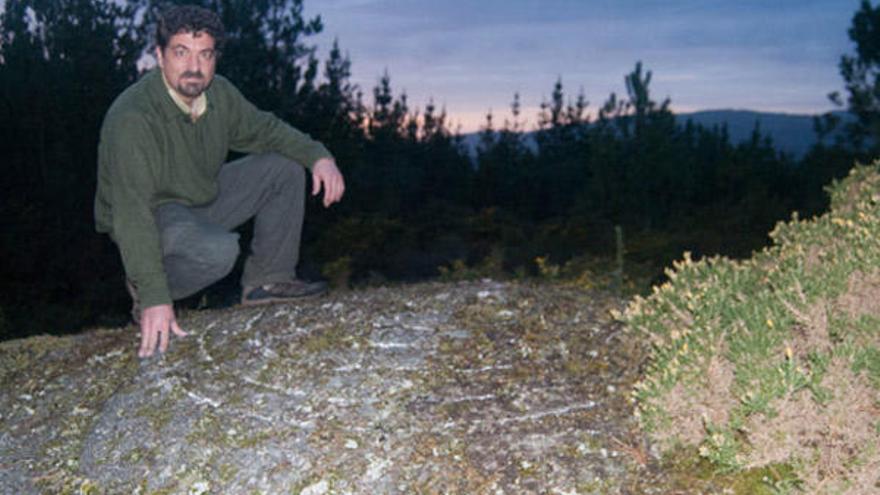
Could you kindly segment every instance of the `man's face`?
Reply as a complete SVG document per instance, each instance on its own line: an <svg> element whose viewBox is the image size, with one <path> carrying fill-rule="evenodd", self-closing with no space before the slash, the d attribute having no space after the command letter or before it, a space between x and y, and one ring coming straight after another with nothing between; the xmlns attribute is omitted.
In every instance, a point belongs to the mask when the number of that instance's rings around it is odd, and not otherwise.
<svg viewBox="0 0 880 495"><path fill-rule="evenodd" d="M212 36L204 32L192 33L182 32L172 36L164 50L159 47L156 48L158 63L166 80L173 90L179 94L185 102L190 103L207 89L214 77L216 62L215 40Z"/></svg>

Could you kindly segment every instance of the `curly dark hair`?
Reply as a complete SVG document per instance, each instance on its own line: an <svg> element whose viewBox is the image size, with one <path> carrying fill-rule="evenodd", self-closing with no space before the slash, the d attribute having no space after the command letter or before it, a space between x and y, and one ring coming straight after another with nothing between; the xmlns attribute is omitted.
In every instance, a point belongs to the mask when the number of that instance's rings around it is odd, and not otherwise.
<svg viewBox="0 0 880 495"><path fill-rule="evenodd" d="M218 15L210 10L194 5L182 5L170 7L159 16L156 31L156 42L161 51L165 49L171 37L181 33L207 33L214 39L217 51L221 50L225 41L225 29Z"/></svg>

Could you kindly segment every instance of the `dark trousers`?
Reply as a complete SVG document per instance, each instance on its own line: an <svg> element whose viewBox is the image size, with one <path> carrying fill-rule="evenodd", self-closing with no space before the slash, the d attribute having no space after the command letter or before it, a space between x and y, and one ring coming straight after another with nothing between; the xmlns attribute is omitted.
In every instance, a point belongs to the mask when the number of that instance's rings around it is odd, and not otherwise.
<svg viewBox="0 0 880 495"><path fill-rule="evenodd" d="M156 210L156 220L160 233L164 266L172 299L180 299L193 294L226 276L232 269L239 254L239 235L231 231L251 218L255 218L254 233L241 282L244 287L287 281L295 278L305 205L305 172L301 165L278 154L271 153L249 156L223 165L218 176L219 190L218 197L210 204L198 207L189 207L176 203L163 204Z"/></svg>

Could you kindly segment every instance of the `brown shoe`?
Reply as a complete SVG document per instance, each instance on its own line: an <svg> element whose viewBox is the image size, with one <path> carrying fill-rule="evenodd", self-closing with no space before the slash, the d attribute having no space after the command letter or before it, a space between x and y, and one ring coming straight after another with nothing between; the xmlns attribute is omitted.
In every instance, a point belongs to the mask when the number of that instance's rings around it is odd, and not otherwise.
<svg viewBox="0 0 880 495"><path fill-rule="evenodd" d="M132 300L131 316L133 321L136 325L140 324L141 311L140 307L139 300L137 293L136 288L132 282L126 277L125 285L128 292Z"/></svg>
<svg viewBox="0 0 880 495"><path fill-rule="evenodd" d="M327 283L323 281L309 282L297 279L287 282L275 283L252 287L244 287L242 294L241 304L246 305L255 305L293 301L299 299L311 296L316 296L327 292L328 288Z"/></svg>

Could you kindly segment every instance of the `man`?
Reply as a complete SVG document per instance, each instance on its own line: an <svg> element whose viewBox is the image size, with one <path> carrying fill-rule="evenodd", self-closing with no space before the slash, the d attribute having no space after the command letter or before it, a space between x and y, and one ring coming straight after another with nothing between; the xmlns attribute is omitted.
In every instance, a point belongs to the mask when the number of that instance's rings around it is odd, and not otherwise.
<svg viewBox="0 0 880 495"><path fill-rule="evenodd" d="M344 180L327 148L269 113L257 110L227 79L215 74L216 62L224 40L224 29L217 15L197 6L178 6L167 11L158 22L156 34L158 66L118 96L106 115L101 131L95 209L97 231L108 233L120 250L133 303L132 314L141 331L140 357L150 357L156 348L167 351L170 335L186 336L176 321L172 301L192 294L229 274L239 253L238 235L230 231L250 218L255 218L254 237L242 278L242 304L258 304L286 301L326 291L326 284L300 281L295 274L305 202L305 166L311 170L314 196L322 191L325 208L340 200L344 192ZM244 158L224 165L229 150L251 154Z"/></svg>

